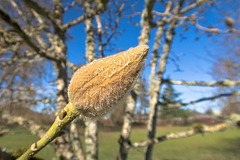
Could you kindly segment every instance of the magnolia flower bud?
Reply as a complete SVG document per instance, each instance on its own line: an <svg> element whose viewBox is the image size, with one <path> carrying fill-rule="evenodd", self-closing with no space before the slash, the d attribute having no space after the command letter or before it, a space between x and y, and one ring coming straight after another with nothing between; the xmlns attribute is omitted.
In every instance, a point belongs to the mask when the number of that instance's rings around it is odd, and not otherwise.
<svg viewBox="0 0 240 160"><path fill-rule="evenodd" d="M147 45L141 45L134 48L130 48L129 50L102 59L96 60L82 67L75 72L72 78L68 89L68 93L69 99L75 108L79 110L80 115L84 117L92 119L96 119L103 116L109 112L115 106L126 97L131 90L140 74L144 66L149 48Z"/></svg>
<svg viewBox="0 0 240 160"><path fill-rule="evenodd" d="M225 25L230 28L234 27L234 20L230 17L225 17Z"/></svg>

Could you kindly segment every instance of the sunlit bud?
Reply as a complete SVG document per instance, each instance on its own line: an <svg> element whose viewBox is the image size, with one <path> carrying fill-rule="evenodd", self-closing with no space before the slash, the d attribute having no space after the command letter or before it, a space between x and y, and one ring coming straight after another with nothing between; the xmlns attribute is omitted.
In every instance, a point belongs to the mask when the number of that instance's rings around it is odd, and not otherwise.
<svg viewBox="0 0 240 160"><path fill-rule="evenodd" d="M72 78L68 89L68 93L69 99L73 106L78 109L81 116L92 119L96 119L108 113L115 106L125 98L131 90L140 74L144 66L149 48L147 45L141 45L134 48L130 48L129 50L102 59L96 60L82 67L75 72Z"/></svg>
<svg viewBox="0 0 240 160"><path fill-rule="evenodd" d="M225 25L230 28L232 28L234 25L234 20L230 17L225 17Z"/></svg>

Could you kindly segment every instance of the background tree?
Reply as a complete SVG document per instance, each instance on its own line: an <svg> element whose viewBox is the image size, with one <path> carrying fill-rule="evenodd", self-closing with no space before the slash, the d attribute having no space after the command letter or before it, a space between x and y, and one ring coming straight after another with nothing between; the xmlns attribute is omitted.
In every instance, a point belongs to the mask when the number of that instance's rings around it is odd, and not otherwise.
<svg viewBox="0 0 240 160"><path fill-rule="evenodd" d="M133 5L127 5L127 1L107 1L103 0L71 1L64 1L58 0L48 1L22 0L18 1L14 0L2 0L0 11L1 24L0 29L0 56L1 60L0 69L1 100L5 103L19 103L24 100L29 106L36 106L35 103L39 101L57 106L57 110L59 110L68 103L67 90L67 86L69 78L69 70L73 71L78 68L69 62L67 54L67 42L71 34L71 29L75 26L84 22L86 34L81 40L86 40L86 59L88 63L97 58L106 56L115 46L110 42L120 33L119 29L122 24L119 21L127 17L122 13L128 9L135 9ZM211 0L193 0L189 1L183 0L164 0L160 1L150 0L145 0L143 9L140 13L134 12L127 12L136 16L138 20L142 19L135 24L141 24L140 33L138 36L138 44L149 44L152 49L149 54L151 59L149 72L147 81L142 83L140 79L138 84L134 88L126 102L121 133L119 140L120 149L119 150L118 159L127 159L128 153L130 149L140 147L146 147L145 159L151 160L154 144L169 139L177 137L168 135L159 138L156 134L157 117L159 105L159 101L162 96L162 90L164 83L181 85L208 86L219 86L223 88L222 93L214 95L210 97L205 97L188 102L176 101L171 101L165 96L167 102L166 107L178 107L223 97L235 96L235 104L238 100L239 91L238 62L238 48L234 49L230 56L220 57L216 56L216 59L223 64L216 64L215 71L219 73L220 78L216 78L216 82L203 82L203 80L190 82L186 81L165 79L165 75L168 63L173 53L171 49L177 36L191 29L198 31L204 31L207 35L215 36L223 33L227 33L236 37L234 43L237 41L239 36L238 25L236 17L229 16L225 20L226 25L225 28L220 25L218 29L214 24L206 25L201 22L203 13L207 12L211 7L217 5ZM80 159L84 158L78 131L76 129L76 123L72 123L70 130L67 127L65 136L58 138L54 144L56 151L60 158L72 159L76 158ZM132 128L132 124L135 120L135 114L137 109L146 108L143 106L148 106L147 135L147 140L142 142L131 142L130 136ZM97 128L96 123L91 123L95 125L93 129L87 128L86 133L87 137L95 140L90 143L94 148L87 150L87 159L98 159L97 152ZM55 95L49 94L46 95L47 90L45 88L50 82L54 88ZM77 10L79 11L79 16L68 18L68 15ZM191 131L179 137L184 137L195 134ZM25 126L31 129L31 125L37 125L31 121ZM128 35L126 40L133 41L136 36L132 38ZM41 136L43 130L42 128L36 132ZM148 95L146 95L146 88L148 88ZM84 51L80 51L80 57ZM236 5L235 1L230 3ZM229 65L234 63L234 67ZM130 18L136 18L131 15ZM136 106L141 103L140 107ZM184 111L179 109L173 110Z"/></svg>
<svg viewBox="0 0 240 160"><path fill-rule="evenodd" d="M106 1L94 1L96 7L94 11L90 13L84 13L75 19L71 20L66 23L63 22L63 16L68 10L72 8L72 4L76 4L76 1L69 5L70 4L65 4L60 0L54 0L48 3L22 0L17 2L13 0L9 1L4 1L0 9L0 16L6 27L2 29L1 33L5 35L5 37L11 33L12 34L10 38L14 43L9 43L10 47L14 48L22 43L26 46L26 50L22 50L27 56L23 57L25 61L35 61L39 59L43 59L52 65L47 67L53 67L55 72L56 98L58 111L68 103L67 90L68 76L67 72L68 68L67 64L69 64L71 68L75 67L69 63L67 59L67 48L66 43L67 31L72 27L84 21L87 17L91 17L97 14L101 14L105 9ZM55 143L57 152L59 157L64 157L68 159L71 159L75 157L72 150L70 139L69 132L66 132L65 136L63 136ZM14 56L9 55L8 50L1 50L1 55L8 54L9 58ZM1 86L8 87L8 86L1 82ZM8 73L7 69L4 73Z"/></svg>
<svg viewBox="0 0 240 160"><path fill-rule="evenodd" d="M220 80L227 79L235 81L239 80L240 76L239 71L240 50L239 46L240 44L239 40L240 32L231 32L226 35L218 35L223 38L219 38L213 37L211 38L214 42L219 44L219 48L214 50L215 53L211 53L213 57L211 60L213 61L213 65L211 74L215 80ZM226 1L222 1L221 4L218 1L216 4L216 9L212 11L215 13L217 10L219 14L216 14L216 17L219 21L224 22L226 28L232 30L233 28L240 29L240 18L239 14L235 14L235 12L238 12L240 3L236 1L228 0ZM239 96L235 94L234 96L222 98L222 99L219 103L223 108L222 112L227 115L234 113L240 113L240 109ZM229 88L223 87L219 87L219 92L224 92L228 91L231 92L235 92L239 91L239 86L234 86ZM225 8L222 6L226 6ZM228 8L226 11L226 7Z"/></svg>
<svg viewBox="0 0 240 160"><path fill-rule="evenodd" d="M160 104L159 117L162 119L178 117L185 118L185 119L189 117L189 113L190 114L188 110L180 108L181 107L170 107L166 104L176 103L180 103L183 101L178 97L182 94L179 93L174 89L172 84L167 83L166 86L163 91L162 96L160 100Z"/></svg>

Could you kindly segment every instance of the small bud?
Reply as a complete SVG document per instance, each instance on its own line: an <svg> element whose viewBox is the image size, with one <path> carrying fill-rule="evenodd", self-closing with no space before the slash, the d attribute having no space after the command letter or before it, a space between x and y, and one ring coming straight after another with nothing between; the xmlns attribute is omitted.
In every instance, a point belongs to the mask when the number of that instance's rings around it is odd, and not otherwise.
<svg viewBox="0 0 240 160"><path fill-rule="evenodd" d="M37 151L37 143L33 143L31 146L31 151Z"/></svg>
<svg viewBox="0 0 240 160"><path fill-rule="evenodd" d="M210 31L216 34L219 34L219 29L215 28L211 28Z"/></svg>
<svg viewBox="0 0 240 160"><path fill-rule="evenodd" d="M134 48L130 48L129 50L102 59L96 60L82 67L75 72L70 82L68 90L68 94L70 101L74 107L78 109L80 114L84 117L92 119L96 119L101 117L108 113L115 106L126 97L131 90L140 74L144 66L149 48L147 45L141 45Z"/></svg>
<svg viewBox="0 0 240 160"><path fill-rule="evenodd" d="M234 25L234 20L230 17L225 17L225 25L230 28L232 28Z"/></svg>
<svg viewBox="0 0 240 160"><path fill-rule="evenodd" d="M59 114L59 119L61 120L65 119L64 118L67 114L67 112L63 109L62 109Z"/></svg>

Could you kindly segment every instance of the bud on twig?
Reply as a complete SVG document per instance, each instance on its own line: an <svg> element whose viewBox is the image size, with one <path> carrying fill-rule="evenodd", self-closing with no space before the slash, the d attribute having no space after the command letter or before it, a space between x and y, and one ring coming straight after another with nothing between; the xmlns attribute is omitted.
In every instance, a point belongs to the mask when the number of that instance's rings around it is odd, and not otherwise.
<svg viewBox="0 0 240 160"><path fill-rule="evenodd" d="M76 71L72 78L68 89L68 93L69 99L75 108L79 110L80 115L81 115L85 118L96 119L104 115L110 111L116 105L128 95L135 83L144 65L149 48L147 45L141 45L118 54L94 61L90 63Z"/></svg>
<svg viewBox="0 0 240 160"><path fill-rule="evenodd" d="M225 25L230 28L232 28L234 25L234 20L230 17L225 17Z"/></svg>
<svg viewBox="0 0 240 160"><path fill-rule="evenodd" d="M70 101L62 111L61 111L48 131L42 138L31 146L24 154L20 156L17 160L25 160L30 158L44 147L54 139L59 136L60 136L64 128L80 114L84 117L94 119L98 118L104 115L110 111L114 106L126 97L131 90L137 79L144 65L149 48L147 45L142 45L136 47L112 56L107 57L103 59L97 60L83 67L76 71L72 78L69 86L68 93Z"/></svg>

